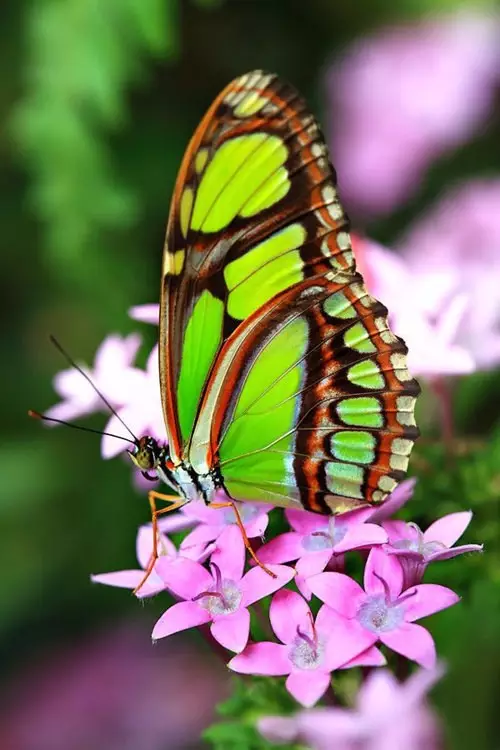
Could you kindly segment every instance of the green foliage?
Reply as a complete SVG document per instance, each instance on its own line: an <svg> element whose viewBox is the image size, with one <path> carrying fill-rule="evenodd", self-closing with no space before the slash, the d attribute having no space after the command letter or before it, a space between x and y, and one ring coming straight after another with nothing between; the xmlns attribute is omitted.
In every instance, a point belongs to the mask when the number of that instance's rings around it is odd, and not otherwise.
<svg viewBox="0 0 500 750"><path fill-rule="evenodd" d="M286 691L282 680L267 677L263 678L249 676L244 678L233 678L233 693L229 699L218 706L217 711L224 719L206 730L202 736L217 750L233 750L237 748L244 750L267 750L275 746L266 741L258 732L255 727L257 721L261 716L278 715L288 715L293 713L298 709L295 702ZM300 750L299 745L279 745L286 750Z"/></svg>
<svg viewBox="0 0 500 750"><path fill-rule="evenodd" d="M35 209L46 228L46 247L51 262L82 271L74 262L80 257L102 251L102 232L129 227L137 217L138 201L133 190L119 179L106 145L106 133L119 130L124 123L126 110L126 86L143 73L145 57L173 55L177 49L176 0L40 0L32 4L27 19L28 62L25 73L25 94L14 114L13 129L21 153L33 177L31 193Z"/></svg>

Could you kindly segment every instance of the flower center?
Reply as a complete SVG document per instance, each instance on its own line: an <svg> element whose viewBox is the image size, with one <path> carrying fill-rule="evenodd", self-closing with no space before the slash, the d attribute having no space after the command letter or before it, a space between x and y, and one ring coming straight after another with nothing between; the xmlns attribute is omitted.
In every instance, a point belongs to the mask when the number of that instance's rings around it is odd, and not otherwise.
<svg viewBox="0 0 500 750"><path fill-rule="evenodd" d="M313 637L302 631L297 625L297 635L293 642L292 647L289 653L289 657L292 662L297 668L305 670L313 670L320 666L323 660L325 648L323 642L318 637L313 618L309 614L310 618Z"/></svg>
<svg viewBox="0 0 500 750"><path fill-rule="evenodd" d="M238 610L242 599L242 593L240 588L234 581L222 578L220 568L214 563L210 563L213 570L214 582L207 591L203 591L194 598L194 601L198 601L201 606L213 615L225 615L230 614Z"/></svg>
<svg viewBox="0 0 500 750"><path fill-rule="evenodd" d="M398 628L404 620L404 609L402 603L416 594L416 589L408 590L403 593L396 599L392 600L389 586L385 579L374 572L374 575L381 583L385 592L368 596L358 609L357 618L361 625L372 632L378 633L385 632Z"/></svg>
<svg viewBox="0 0 500 750"><path fill-rule="evenodd" d="M319 551L332 548L342 540L347 532L347 526L337 521L334 517L330 517L327 527L313 532L305 536L302 540L302 545L305 550L309 552Z"/></svg>
<svg viewBox="0 0 500 750"><path fill-rule="evenodd" d="M423 558L427 558L437 552L447 549L446 545L438 541L424 541L424 535L418 525L412 522L407 525L412 528L416 533L415 537L406 539L399 540L392 545L398 549L419 553Z"/></svg>
<svg viewBox="0 0 500 750"><path fill-rule="evenodd" d="M361 625L372 632L378 633L390 631L398 627L404 621L404 612L402 608L395 603L388 603L383 594L369 597L360 606L357 614L357 618Z"/></svg>

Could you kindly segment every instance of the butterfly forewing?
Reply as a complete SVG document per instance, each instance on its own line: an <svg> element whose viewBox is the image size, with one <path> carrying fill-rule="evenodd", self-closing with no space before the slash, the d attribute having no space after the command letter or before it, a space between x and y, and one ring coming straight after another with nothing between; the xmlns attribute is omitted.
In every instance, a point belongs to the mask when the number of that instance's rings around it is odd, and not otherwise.
<svg viewBox="0 0 500 750"><path fill-rule="evenodd" d="M276 77L257 71L235 80L217 98L191 140L177 180L166 239L160 322L162 396L172 459L187 462L200 474L219 466L227 490L238 499L263 500L279 505L298 505L320 512L335 512L367 502L381 502L403 476L416 432L412 411L418 387L406 370L406 347L387 327L386 310L367 293L355 269L346 219L338 200L334 174L320 130L297 92Z"/></svg>

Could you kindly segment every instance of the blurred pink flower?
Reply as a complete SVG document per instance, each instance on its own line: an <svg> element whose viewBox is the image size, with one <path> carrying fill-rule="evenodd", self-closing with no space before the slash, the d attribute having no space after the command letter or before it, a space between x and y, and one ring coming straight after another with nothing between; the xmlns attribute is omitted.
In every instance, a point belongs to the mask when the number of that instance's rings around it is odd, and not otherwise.
<svg viewBox="0 0 500 750"><path fill-rule="evenodd" d="M186 519L179 514L176 514L175 524L171 518L160 519L159 524L160 531L158 545L160 556L152 572L136 595L141 598L154 595L167 589L164 579L158 574L156 570L160 560L162 561L162 570L164 574L167 569L173 568L175 577L179 577L179 572L185 558L201 561L205 560L213 550L213 547L205 548L205 546L191 547L189 553L179 554L174 544L166 535L167 530L171 532L186 528ZM142 581L153 551L152 524L148 524L139 527L136 542L136 555L141 569L131 569L91 575L91 580L95 583L99 583L116 587L134 590Z"/></svg>
<svg viewBox="0 0 500 750"><path fill-rule="evenodd" d="M119 415L125 424L139 437L145 434L151 435L161 441L166 441L166 435L161 402L158 366L158 347L155 345L148 359L146 369L137 371L135 386L130 392L127 402L117 410ZM122 441L104 434L100 445L103 458L111 458L123 451L125 445ZM125 437L131 437L116 415L112 415L104 429L108 432Z"/></svg>
<svg viewBox="0 0 500 750"><path fill-rule="evenodd" d="M199 503L190 503L182 508L182 513L197 526L185 538L179 547L182 552L189 550L193 546L202 545L217 539L226 528L236 523L236 516L232 507L224 508L212 508L201 502ZM248 538L262 537L268 525L268 514L272 506L259 503L237 503L240 515L245 527Z"/></svg>
<svg viewBox="0 0 500 750"><path fill-rule="evenodd" d="M250 614L247 607L287 584L294 577L294 570L286 566L269 566L276 578L272 577L259 566L244 574L245 548L240 530L231 524L219 537L216 549L211 558L211 573L200 564L193 561L183 561L180 578L173 566L161 559L157 563L157 572L163 579L167 587L184 600L171 606L157 622L153 629L152 638L156 640L186 629L210 622L212 636L224 647L235 652L242 651L248 642L250 630Z"/></svg>
<svg viewBox="0 0 500 750"><path fill-rule="evenodd" d="M159 305L152 303L150 304L137 305L129 308L129 316L133 319L142 322L150 323L156 325L159 323Z"/></svg>
<svg viewBox="0 0 500 750"><path fill-rule="evenodd" d="M434 667L436 659L435 646L431 635L424 627L417 625L414 621L449 607L459 601L459 597L452 590L439 585L421 584L403 592L403 570L397 558L386 554L379 548L371 548L364 572L364 589L349 576L339 573L327 572L312 576L308 581L311 590L321 600L338 613L339 627L342 623L351 638L359 638L360 649L365 649L379 641L395 651L427 668Z"/></svg>
<svg viewBox="0 0 500 750"><path fill-rule="evenodd" d="M96 353L93 368L82 367L95 385L115 408L125 405L133 395L141 378L141 371L132 366L142 341L138 334L131 334L125 337L112 333L102 343ZM63 398L62 402L49 408L45 413L49 417L68 421L99 411L107 411L107 407L87 380L74 367L60 372L54 377L54 387L58 394Z"/></svg>
<svg viewBox="0 0 500 750"><path fill-rule="evenodd" d="M467 305L467 297L459 291L451 295L446 306L429 309L421 297L418 274L403 257L368 239L355 236L353 242L358 266L365 279L369 291L388 308L390 321L395 333L403 338L409 349L408 357L409 369L414 375L430 377L468 373L476 369L471 353L458 341ZM429 269L421 267L420 272L423 284ZM434 279L434 283L439 283L439 279Z"/></svg>
<svg viewBox="0 0 500 750"><path fill-rule="evenodd" d="M452 558L465 553L482 551L483 545L470 544L453 547L454 544L467 528L472 518L472 511L449 514L431 524L424 533L415 523L407 523L398 520L386 521L383 525L389 535L389 544L382 547L386 553L397 556L403 570L403 591L421 582L427 565L433 562Z"/></svg>
<svg viewBox="0 0 500 750"><path fill-rule="evenodd" d="M259 730L266 739L275 744L303 743L313 750L401 750L439 750L441 746L441 729L434 713L425 700L425 695L442 676L443 670L439 667L431 670L421 670L415 673L404 683L399 683L389 670L379 670L372 672L361 686L357 698L356 708L352 710L340 708L321 708L302 711L291 717L270 716L261 718L258 723Z"/></svg>
<svg viewBox="0 0 500 750"><path fill-rule="evenodd" d="M344 552L370 547L387 541L387 535L381 527L372 523L364 523L373 512L372 508L367 507L338 516L326 517L300 510L286 510L285 514L292 530L276 537L259 549L259 559L265 563L283 563L298 559L296 566L297 574L295 582L306 599L311 599L311 593L307 584L308 577L323 571L328 564L329 569L342 569Z"/></svg>
<svg viewBox="0 0 500 750"><path fill-rule="evenodd" d="M328 72L326 82L331 111L330 142L344 201L353 214L370 216L387 213L405 201L416 191L429 164L443 153L463 143L487 122L493 106L500 69L500 47L499 22L496 17L470 12L461 12L409 25L383 29L374 35L356 41L339 61Z"/></svg>
<svg viewBox="0 0 500 750"><path fill-rule="evenodd" d="M265 642L253 643L229 662L229 668L238 673L264 675L287 675L286 688L296 700L305 706L312 706L320 699L330 684L331 672L343 665L347 667L378 664L385 664L384 658L378 650L371 648L367 653L360 647L358 638L350 636L349 631L337 627L337 618L328 606L321 607L315 621L307 604L299 594L288 590L281 590L274 596L270 608L270 618L273 629L281 643ZM355 664L349 662L356 659Z"/></svg>
<svg viewBox="0 0 500 750"><path fill-rule="evenodd" d="M412 226L397 245L401 258L413 280L413 294L430 320L441 318L460 295L464 300L464 311L454 339L457 345L468 351L479 368L495 367L500 361L500 225L497 218L500 201L500 179L473 181L460 185L448 193L429 211Z"/></svg>

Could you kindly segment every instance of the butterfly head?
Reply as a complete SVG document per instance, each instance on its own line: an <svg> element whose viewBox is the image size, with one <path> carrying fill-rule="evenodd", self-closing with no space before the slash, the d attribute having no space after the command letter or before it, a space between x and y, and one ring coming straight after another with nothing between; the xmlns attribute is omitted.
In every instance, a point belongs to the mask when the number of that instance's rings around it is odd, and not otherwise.
<svg viewBox="0 0 500 750"><path fill-rule="evenodd" d="M157 476L150 476L148 472L156 470L161 460L164 453L164 448L160 446L157 440L151 436L143 436L137 442L132 450L127 451L132 461L146 478L156 482Z"/></svg>

